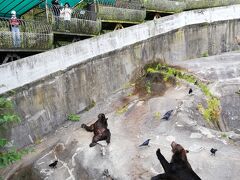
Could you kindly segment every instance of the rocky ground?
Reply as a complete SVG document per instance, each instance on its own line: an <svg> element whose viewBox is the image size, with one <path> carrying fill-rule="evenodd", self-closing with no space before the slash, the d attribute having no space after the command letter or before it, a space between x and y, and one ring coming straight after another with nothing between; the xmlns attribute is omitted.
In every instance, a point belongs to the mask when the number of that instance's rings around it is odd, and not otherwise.
<svg viewBox="0 0 240 180"><path fill-rule="evenodd" d="M170 143L174 140L190 151L188 154L188 159L194 170L203 180L209 180L213 179L224 180L235 180L239 179L240 173L240 147L236 140L234 141L228 138L233 136L234 132L221 132L209 129L206 123L197 109L197 102L202 100L203 93L193 85L183 84L169 88L163 96L157 96L149 98L138 97L137 95L132 95L133 88L122 89L116 92L103 102L97 103L95 107L82 114L79 122L67 122L53 134L48 137L35 147L35 152L28 155L20 162L17 163L12 169L31 165L32 179L65 180L112 179L127 180L150 179L153 175L164 172L156 156L155 151L159 148L168 161L172 158ZM108 118L108 122L112 135L111 143L108 145L104 142L92 148L89 147L93 134L86 131L80 127L82 123L90 124L97 120L98 113L105 113ZM209 66L207 62L211 61L211 57L198 60L184 62L178 65L182 66L197 74L200 78L204 78L212 81L208 87L216 88L216 82L223 82L211 75L205 73L211 70L212 74L221 70L217 68L220 63L216 61L213 66ZM165 113L173 108L174 112L169 121L160 119ZM19 179L24 176L24 169L21 170L9 179ZM53 169L47 166L56 159L60 160L58 161L57 168ZM149 146L145 147L138 146L148 138L151 139ZM211 156L210 148L217 148L216 156ZM188 91L191 86L193 89L193 94L188 96ZM222 92L217 94L221 97L225 97ZM231 64L226 59L224 64ZM231 63L236 63L233 58ZM201 60L202 64L198 64ZM206 68L206 72L202 71ZM234 77L238 76L238 72ZM223 76L222 80L227 76ZM33 165L30 164L34 161Z"/></svg>

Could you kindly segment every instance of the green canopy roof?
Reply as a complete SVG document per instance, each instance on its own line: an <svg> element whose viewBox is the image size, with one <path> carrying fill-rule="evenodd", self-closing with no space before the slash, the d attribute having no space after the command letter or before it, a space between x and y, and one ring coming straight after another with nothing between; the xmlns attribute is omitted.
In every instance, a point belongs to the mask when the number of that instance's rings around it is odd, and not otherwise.
<svg viewBox="0 0 240 180"><path fill-rule="evenodd" d="M14 10L16 11L18 17L30 10L44 1L45 0L0 0L0 17L10 17L11 15L11 11Z"/></svg>
<svg viewBox="0 0 240 180"><path fill-rule="evenodd" d="M62 7L67 1L69 3L72 8L74 6L81 1L83 0L59 0L59 3ZM47 0L47 1L48 5L49 3L50 5L52 0ZM44 1L45 3L46 1L46 0Z"/></svg>
<svg viewBox="0 0 240 180"><path fill-rule="evenodd" d="M11 15L11 11L14 10L16 11L18 17L19 16L20 16L27 12L38 5L41 4L41 7L45 8L45 4L46 0L0 0L0 17L10 17ZM59 3L63 5L67 2L69 3L71 7L75 6L75 5L81 1L82 0L59 0ZM50 6L52 0L47 0L47 2Z"/></svg>
<svg viewBox="0 0 240 180"><path fill-rule="evenodd" d="M51 5L51 1L53 0L0 0L0 17L11 17L11 11L14 10L16 11L18 17L22 15L30 10L35 7L39 5L41 6L39 7L45 8L45 3L47 2L48 5ZM77 4L81 2L85 2L91 3L89 2L94 2L94 0L59 0L59 4L63 5L67 2L69 3L71 7L73 7ZM98 2L110 4L112 4L116 2L116 0L95 0Z"/></svg>

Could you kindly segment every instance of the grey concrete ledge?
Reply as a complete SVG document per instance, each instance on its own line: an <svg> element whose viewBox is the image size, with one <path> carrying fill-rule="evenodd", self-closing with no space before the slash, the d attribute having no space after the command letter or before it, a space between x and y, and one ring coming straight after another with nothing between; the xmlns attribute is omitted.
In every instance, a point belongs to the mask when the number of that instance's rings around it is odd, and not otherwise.
<svg viewBox="0 0 240 180"><path fill-rule="evenodd" d="M91 58L128 46L171 31L186 26L194 24L208 23L227 20L240 19L240 5L232 5L234 6L229 6L184 12L145 23L127 28L82 41L66 46L20 60L0 66L0 94L19 87L42 78L57 71L64 70L70 66L84 62Z"/></svg>

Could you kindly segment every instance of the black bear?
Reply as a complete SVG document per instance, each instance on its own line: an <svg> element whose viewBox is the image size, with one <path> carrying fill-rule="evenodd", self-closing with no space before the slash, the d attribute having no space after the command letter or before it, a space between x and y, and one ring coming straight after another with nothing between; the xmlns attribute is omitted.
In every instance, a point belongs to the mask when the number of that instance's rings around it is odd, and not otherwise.
<svg viewBox="0 0 240 180"><path fill-rule="evenodd" d="M171 145L173 154L172 157L170 164L161 153L159 148L156 152L156 154L165 172L165 173L152 177L151 180L163 180L161 179L170 180L201 180L201 179L192 169L187 159L186 153L188 153L188 151L184 149L181 145L174 142L172 142Z"/></svg>
<svg viewBox="0 0 240 180"><path fill-rule="evenodd" d="M105 118L105 115L101 113L101 114L98 115L98 120L93 124L89 126L83 124L80 126L90 132L94 132L94 137L93 135L92 143L88 146L92 147L96 145L98 141L107 140L105 141L109 144L110 142L111 134L109 129L107 129L108 125L107 120L109 118Z"/></svg>

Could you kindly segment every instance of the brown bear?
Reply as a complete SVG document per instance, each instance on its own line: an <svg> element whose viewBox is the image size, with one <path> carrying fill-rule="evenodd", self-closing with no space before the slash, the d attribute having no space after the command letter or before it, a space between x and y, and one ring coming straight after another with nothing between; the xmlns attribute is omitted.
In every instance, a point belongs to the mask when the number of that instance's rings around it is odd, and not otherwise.
<svg viewBox="0 0 240 180"><path fill-rule="evenodd" d="M188 151L184 149L181 145L176 143L173 141L171 144L173 154L172 157L170 164L161 153L159 148L156 152L156 154L165 172L165 173L152 177L151 180L163 180L161 179L170 180L201 180L201 179L192 169L187 159L186 153L188 153Z"/></svg>
<svg viewBox="0 0 240 180"><path fill-rule="evenodd" d="M108 125L107 120L109 119L104 117L106 116L102 113L98 115L98 120L93 124L89 126L85 125L87 124L83 124L80 126L90 132L94 132L94 137L93 135L92 143L88 146L92 147L96 145L98 141L107 140L105 141L109 144L110 142L111 134L109 129L107 129Z"/></svg>

